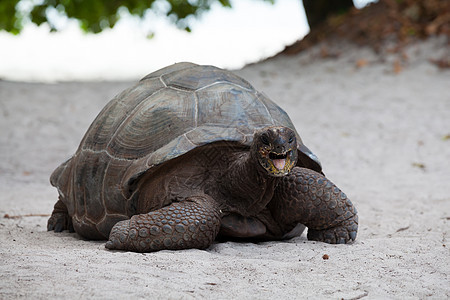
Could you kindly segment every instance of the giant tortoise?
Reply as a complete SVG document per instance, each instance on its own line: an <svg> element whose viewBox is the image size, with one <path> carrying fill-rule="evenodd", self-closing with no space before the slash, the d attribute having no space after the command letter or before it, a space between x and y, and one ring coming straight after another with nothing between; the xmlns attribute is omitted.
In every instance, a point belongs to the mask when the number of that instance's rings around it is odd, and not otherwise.
<svg viewBox="0 0 450 300"><path fill-rule="evenodd" d="M260 241L285 239L300 234L307 226L307 239L332 243L347 243L355 240L358 224L357 211L344 193L323 175L320 161L303 143L286 112L244 80L231 72L211 66L202 66L190 63L178 63L149 74L132 87L119 94L105 106L88 129L75 154L55 170L51 176L51 184L58 189L59 197L48 223L48 230L59 232L67 229L87 239L106 239L106 248L145 252L167 249L206 248L217 238Z"/></svg>

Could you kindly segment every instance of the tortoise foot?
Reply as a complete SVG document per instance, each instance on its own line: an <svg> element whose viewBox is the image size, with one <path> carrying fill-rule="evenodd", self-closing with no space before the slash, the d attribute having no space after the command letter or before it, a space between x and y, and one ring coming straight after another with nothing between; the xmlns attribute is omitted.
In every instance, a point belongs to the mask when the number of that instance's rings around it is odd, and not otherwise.
<svg viewBox="0 0 450 300"><path fill-rule="evenodd" d="M112 228L108 241L105 246L108 249L137 251L138 252L148 252L162 250L171 250L193 248L203 249L208 247L214 240L220 228L220 211L215 205L211 197L206 196L199 196L191 197L182 202L177 202L147 214L135 215L130 220L120 221Z"/></svg>
<svg viewBox="0 0 450 300"><path fill-rule="evenodd" d="M54 206L54 210L53 210L52 214L47 223L47 230L50 231L61 232L65 230L69 230L69 232L75 232L74 229L72 222L72 218L69 216L66 205L63 203L61 199L59 199Z"/></svg>
<svg viewBox="0 0 450 300"><path fill-rule="evenodd" d="M344 244L353 242L356 238L358 226L358 216L354 215L353 217L349 219L344 221L338 226L322 230L308 229L308 235L307 233L308 240L318 241L333 244Z"/></svg>
<svg viewBox="0 0 450 300"><path fill-rule="evenodd" d="M68 231L72 233L75 232L73 227L72 220L68 213L60 212L55 212L57 213L52 213L52 214L47 223L47 230L50 231L61 232L65 230L70 230Z"/></svg>
<svg viewBox="0 0 450 300"><path fill-rule="evenodd" d="M311 170L303 168L295 167L293 171L285 178L279 186L273 205L276 219L283 224L295 224L299 223L308 227L308 239L330 243L347 243L356 239L358 224L358 220L357 211L348 197L333 183L321 174Z"/></svg>
<svg viewBox="0 0 450 300"><path fill-rule="evenodd" d="M115 225L112 229L110 234L109 239L105 245L105 247L111 250L123 250L127 249L127 245L126 243L128 239L130 227L130 224L131 220L126 220L116 223Z"/></svg>

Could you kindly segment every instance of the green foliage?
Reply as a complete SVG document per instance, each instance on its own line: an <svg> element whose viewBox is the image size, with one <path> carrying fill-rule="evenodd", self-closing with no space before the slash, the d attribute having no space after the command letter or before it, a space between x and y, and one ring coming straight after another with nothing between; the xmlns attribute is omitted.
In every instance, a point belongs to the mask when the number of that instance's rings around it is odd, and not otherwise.
<svg viewBox="0 0 450 300"><path fill-rule="evenodd" d="M25 0L0 0L0 31L2 29L15 34L20 33L25 19L39 25L43 23L47 23L53 31L58 30L48 17L51 10L55 10L61 15L67 16L69 18L78 20L82 29L87 32L99 33L106 28L111 28L116 24L120 17L119 12L125 8L131 15L143 18L147 10L151 9L166 16L180 28L190 31L188 21L190 17L197 17L204 12L210 10L212 3L219 3L225 7L231 7L230 0L149 0L145 1L141 0L127 0L123 1L111 0L43 0L39 1ZM19 9L20 2L37 3L30 10L25 12ZM163 11L158 8L163 6L169 8ZM275 0L263 0L272 3ZM161 5L154 5L155 2Z"/></svg>
<svg viewBox="0 0 450 300"><path fill-rule="evenodd" d="M0 29L3 29L14 34L18 34L22 28L22 19L18 13L16 13L16 7L19 0L2 0L0 3Z"/></svg>

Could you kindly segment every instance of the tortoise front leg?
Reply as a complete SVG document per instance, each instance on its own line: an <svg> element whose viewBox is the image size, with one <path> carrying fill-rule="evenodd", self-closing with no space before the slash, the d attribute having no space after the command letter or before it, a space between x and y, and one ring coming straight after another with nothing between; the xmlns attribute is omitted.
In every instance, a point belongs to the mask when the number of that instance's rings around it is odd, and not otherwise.
<svg viewBox="0 0 450 300"><path fill-rule="evenodd" d="M324 176L314 171L304 168L295 167L289 175L285 176L280 184L277 188L274 198L269 205L274 217L279 223L287 228L292 228L295 224L300 223L308 227L308 239L330 243L347 243L355 240L358 226L358 218L356 209L351 202L343 192Z"/></svg>
<svg viewBox="0 0 450 300"><path fill-rule="evenodd" d="M220 228L221 212L213 199L209 196L205 195L188 197L183 202L175 202L170 205L146 214L135 215L131 219L119 222L112 228L106 248L113 249L127 250L141 252L149 252L167 249L168 250L195 248L203 249L208 247L214 240Z"/></svg>

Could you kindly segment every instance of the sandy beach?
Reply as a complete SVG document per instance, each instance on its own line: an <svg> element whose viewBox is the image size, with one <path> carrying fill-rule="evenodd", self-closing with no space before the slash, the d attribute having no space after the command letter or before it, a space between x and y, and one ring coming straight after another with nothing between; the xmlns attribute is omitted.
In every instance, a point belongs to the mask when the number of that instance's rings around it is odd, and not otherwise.
<svg viewBox="0 0 450 300"><path fill-rule="evenodd" d="M369 49L346 45L326 50L337 55L324 56L323 46L319 45L295 56L279 56L235 71L287 111L305 143L321 160L325 174L348 195L359 211L360 226L356 242L350 245L332 245L308 241L304 235L285 241L257 243L217 242L205 250L162 251L144 254L106 250L103 242L85 241L75 234L46 232L46 223L57 197L57 191L49 183L49 175L62 162L73 154L89 125L101 109L114 96L134 82L93 82L31 83L0 81L0 299L52 299L59 298L82 299L211 299L433 299L450 299L450 170L450 69L439 69L430 59L450 55L446 38L436 38L406 47L403 52L380 57Z"/></svg>

